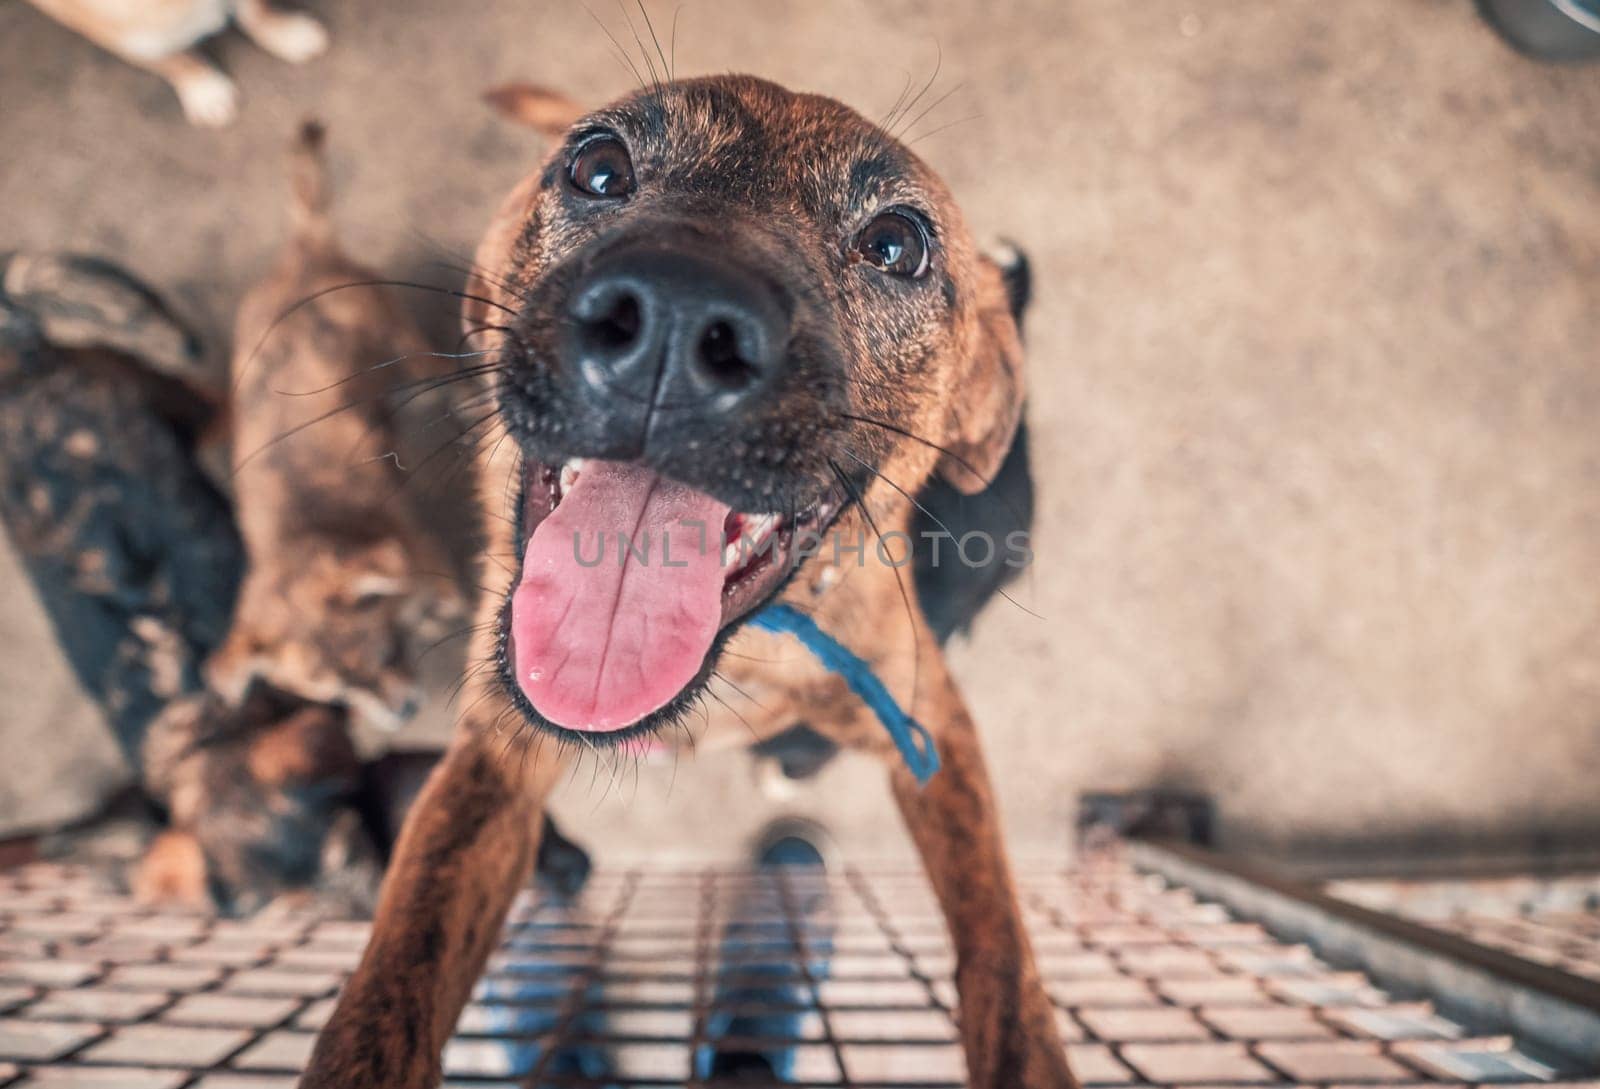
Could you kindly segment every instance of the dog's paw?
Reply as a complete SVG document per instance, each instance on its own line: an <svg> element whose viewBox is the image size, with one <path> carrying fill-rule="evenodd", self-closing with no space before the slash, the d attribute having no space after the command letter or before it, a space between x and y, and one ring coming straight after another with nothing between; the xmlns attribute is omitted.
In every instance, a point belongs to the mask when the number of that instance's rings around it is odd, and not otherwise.
<svg viewBox="0 0 1600 1089"><path fill-rule="evenodd" d="M191 827L203 861L204 889L216 910L237 918L253 915L285 896L313 901L329 874L323 869L331 835L338 828L341 835L351 831L340 823L347 810L338 802L316 789L279 791L256 786L239 790L239 797L212 797L209 809ZM334 876L356 880L353 867L351 874Z"/></svg>
<svg viewBox="0 0 1600 1089"><path fill-rule="evenodd" d="M547 812L536 858L536 873L541 882L553 893L565 899L574 898L581 892L592 870L592 862L587 850L565 837Z"/></svg>
<svg viewBox="0 0 1600 1089"><path fill-rule="evenodd" d="M179 907L189 909L204 909L213 905L207 884L205 859L199 840L187 833L169 829L156 836L149 844L143 856L133 869L130 878L130 890L138 903L155 907Z"/></svg>
<svg viewBox="0 0 1600 1089"><path fill-rule="evenodd" d="M313 890L325 875L325 849L359 791L362 767L348 732L348 712L257 686L237 708L213 698L196 704L188 715L168 717L144 747L144 776L156 796L165 802L175 829L153 856L142 884L156 893L174 889L192 901L198 887L224 914L251 915L281 896ZM349 867L353 846L332 859L335 867Z"/></svg>
<svg viewBox="0 0 1600 1089"><path fill-rule="evenodd" d="M375 908L383 864L358 812L352 809L301 813L286 826L283 808L267 801L267 809L277 808L276 820L260 822L261 813L216 812L195 832L168 828L153 839L129 874L129 889L139 903L153 907L214 911L231 916L253 916L278 910L312 909L324 915L345 918L370 918Z"/></svg>
<svg viewBox="0 0 1600 1089"><path fill-rule="evenodd" d="M321 22L305 13L274 13L271 20L255 29L253 37L262 48L280 59L293 64L304 63L326 52L330 44L330 36Z"/></svg>
<svg viewBox="0 0 1600 1089"><path fill-rule="evenodd" d="M233 81L221 71L207 68L188 75L174 85L186 118L194 125L212 128L226 127L236 119L238 111L238 93Z"/></svg>

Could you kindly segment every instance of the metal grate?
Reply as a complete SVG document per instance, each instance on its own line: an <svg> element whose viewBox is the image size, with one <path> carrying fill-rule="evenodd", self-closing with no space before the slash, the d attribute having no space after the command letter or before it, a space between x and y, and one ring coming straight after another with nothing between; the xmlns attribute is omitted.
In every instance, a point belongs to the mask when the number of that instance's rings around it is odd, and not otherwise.
<svg viewBox="0 0 1600 1089"><path fill-rule="evenodd" d="M852 868L830 876L796 869L774 873L599 871L576 901L566 905L530 892L515 905L504 940L445 1054L446 1085L631 1086L722 1085L738 1071L777 1069L787 1085L954 1088L963 1074L954 1021L953 959L936 906L920 874ZM1178 888L1135 873L1112 855L1072 870L1027 867L1019 879L1040 959L1078 1075L1089 1085L1236 1085L1549 1081L1584 1075L1501 1037L1478 1037L1424 1003L1397 1001L1357 973L1341 972ZM93 870L47 863L0 874L0 1085L269 1089L292 1086L344 971L355 963L366 925L288 915L237 922L138 909Z"/></svg>
<svg viewBox="0 0 1600 1089"><path fill-rule="evenodd" d="M1330 882L1329 893L1375 909L1398 914L1489 947L1592 980L1600 981L1600 873L1580 873L1557 876L1518 875L1505 877L1405 880L1378 878Z"/></svg>

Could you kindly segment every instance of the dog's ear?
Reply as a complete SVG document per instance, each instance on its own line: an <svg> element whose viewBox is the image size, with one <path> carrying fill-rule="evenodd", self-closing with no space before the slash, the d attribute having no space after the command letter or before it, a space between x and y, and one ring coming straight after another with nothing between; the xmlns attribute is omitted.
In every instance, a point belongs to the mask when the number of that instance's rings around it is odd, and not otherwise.
<svg viewBox="0 0 1600 1089"><path fill-rule="evenodd" d="M462 311L463 334L474 336L494 324L490 316L491 310L513 308L519 303L506 286L476 270L505 267L515 250L526 243L540 188L540 174L528 174L504 199L475 253L474 270L468 277ZM508 117L558 140L587 111L564 94L528 83L511 83L486 91L483 98Z"/></svg>
<svg viewBox="0 0 1600 1089"><path fill-rule="evenodd" d="M953 385L964 393L951 401L951 416L945 451L938 464L938 473L962 493L973 494L983 490L996 474L1012 444L1021 416L1024 398L1023 356L1020 335L1021 315L1031 291L1027 259L1013 247L1009 253L979 258L975 314L966 348Z"/></svg>
<svg viewBox="0 0 1600 1089"><path fill-rule="evenodd" d="M587 112L581 105L562 93L533 84L518 82L493 88L484 93L483 98L505 116L552 138L559 138L580 118Z"/></svg>

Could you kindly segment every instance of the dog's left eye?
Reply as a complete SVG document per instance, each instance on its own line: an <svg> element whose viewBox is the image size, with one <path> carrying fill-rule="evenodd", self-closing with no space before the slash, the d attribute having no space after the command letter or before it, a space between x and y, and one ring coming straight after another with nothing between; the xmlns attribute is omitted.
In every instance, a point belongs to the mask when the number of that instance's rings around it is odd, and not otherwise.
<svg viewBox="0 0 1600 1089"><path fill-rule="evenodd" d="M634 176L630 155L621 140L612 135L599 135L582 144L572 158L569 168L569 179L576 189L591 196L614 199L625 197L634 190Z"/></svg>
<svg viewBox="0 0 1600 1089"><path fill-rule="evenodd" d="M855 252L875 268L892 275L910 278L920 277L928 270L929 248L925 230L921 222L906 211L891 209L880 214L867 224L857 236L854 245Z"/></svg>

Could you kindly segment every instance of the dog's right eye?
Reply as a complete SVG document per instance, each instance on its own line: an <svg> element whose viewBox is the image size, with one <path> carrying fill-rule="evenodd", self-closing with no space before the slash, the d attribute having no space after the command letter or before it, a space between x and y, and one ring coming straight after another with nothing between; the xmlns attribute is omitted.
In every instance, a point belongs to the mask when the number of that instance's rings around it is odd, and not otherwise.
<svg viewBox="0 0 1600 1089"><path fill-rule="evenodd" d="M571 160L568 171L569 181L579 191L590 196L611 199L620 199L630 194L634 188L634 177L631 159L625 146L619 138L606 134L591 138L579 146Z"/></svg>
<svg viewBox="0 0 1600 1089"><path fill-rule="evenodd" d="M924 276L929 264L929 249L925 229L912 213L896 208L881 213L862 230L853 243L855 255L880 271L899 277L915 279Z"/></svg>

